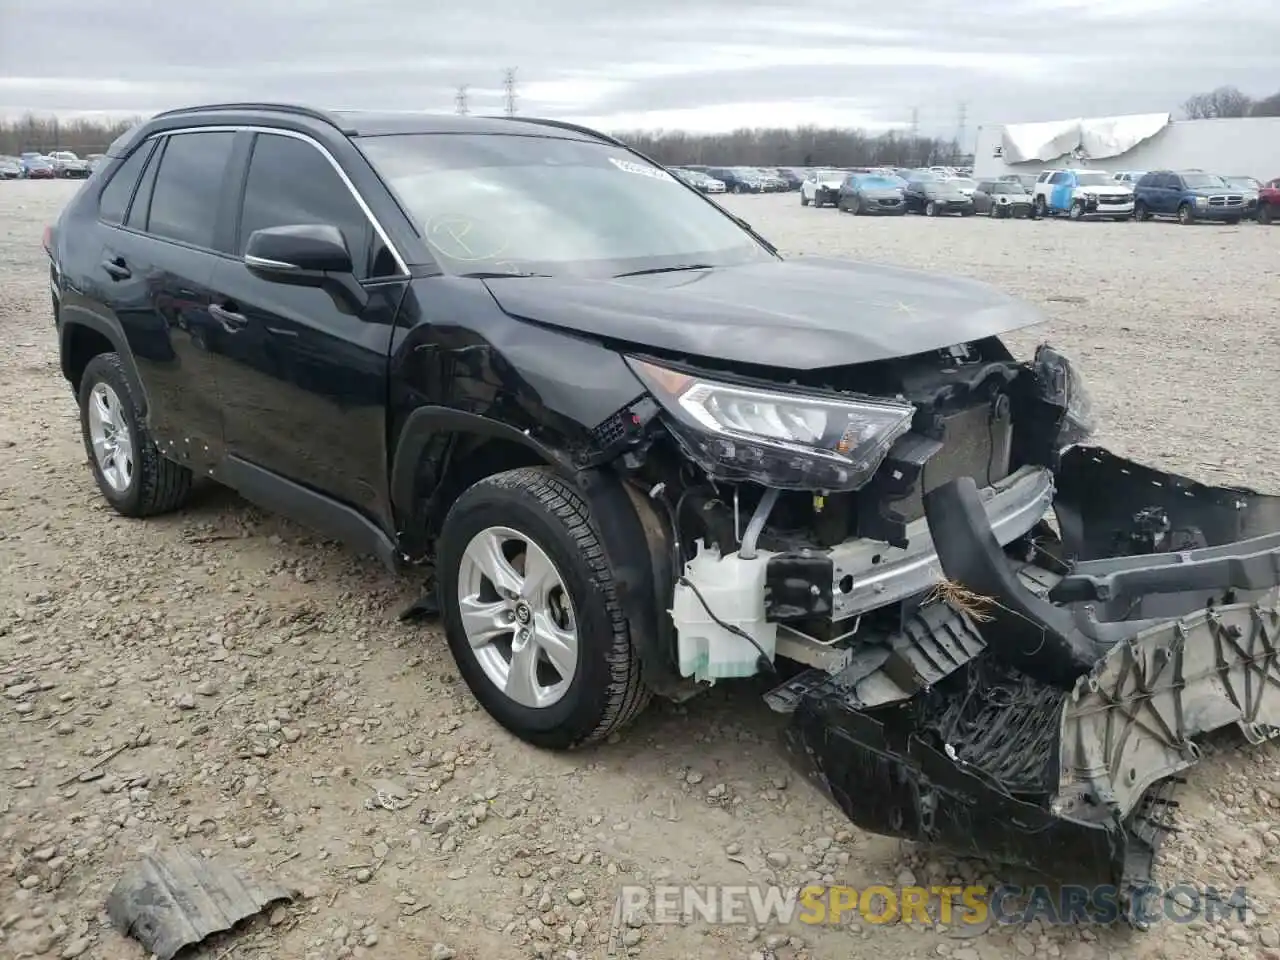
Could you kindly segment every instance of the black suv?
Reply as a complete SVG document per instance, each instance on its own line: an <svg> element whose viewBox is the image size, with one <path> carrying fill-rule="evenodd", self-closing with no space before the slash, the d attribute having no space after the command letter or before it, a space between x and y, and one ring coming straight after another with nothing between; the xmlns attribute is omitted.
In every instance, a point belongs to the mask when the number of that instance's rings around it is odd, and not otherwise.
<svg viewBox="0 0 1280 960"><path fill-rule="evenodd" d="M1061 735L1064 695L1096 662L1104 694L1108 649L1167 662L1174 623L1190 650L1208 627L1175 621L1275 577L1280 546L1232 541L1280 528L1276 499L1201 487L1080 444L1091 428L1088 397L1069 361L1049 347L1017 361L997 336L1041 320L1032 308L984 284L877 264L783 257L745 223L616 140L571 124L523 119L329 113L289 106L238 103L165 112L121 137L45 237L62 370L78 397L85 447L102 496L128 518L178 509L203 477L425 578L422 612L440 615L462 677L498 722L533 744L564 748L601 738L638 713L652 693L680 699L724 678L774 674L771 705L795 713L792 729L849 814L866 828L985 847L1012 821L1014 850L1120 850L1100 840L1143 795L1154 747L1139 760L1108 760L1088 728ZM1097 813L1059 813L1057 756L1080 777L1127 769ZM1236 709L1188 673L1177 687L1191 724L1226 723ZM1210 681L1234 667L1236 653L1220 651ZM1125 701L1082 705L1095 720ZM924 764L939 791L911 785ZM999 822L973 828L976 810ZM1055 507L1060 535L1043 518Z"/></svg>

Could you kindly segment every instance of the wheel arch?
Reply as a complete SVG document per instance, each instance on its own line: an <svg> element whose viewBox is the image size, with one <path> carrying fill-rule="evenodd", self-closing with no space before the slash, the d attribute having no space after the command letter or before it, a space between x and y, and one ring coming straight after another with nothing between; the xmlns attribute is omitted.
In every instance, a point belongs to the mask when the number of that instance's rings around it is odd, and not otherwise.
<svg viewBox="0 0 1280 960"><path fill-rule="evenodd" d="M149 401L144 384L138 372L132 353L122 332L97 315L76 310L72 315L62 318L60 334L60 365L62 373L77 394L87 365L96 356L113 351L120 356L121 362L135 389L140 415L145 417L149 408Z"/></svg>
<svg viewBox="0 0 1280 960"><path fill-rule="evenodd" d="M618 598L648 686L660 695L678 696L687 684L676 671L674 626L664 614L671 607L674 584L670 532L658 509L641 490L624 478L610 465L576 468L568 456L511 426L474 413L427 405L411 412L401 432L391 468L391 497L403 553L426 553L452 503L470 486L488 476L522 467L537 466L552 469L575 487L588 504L591 520L614 576Z"/></svg>

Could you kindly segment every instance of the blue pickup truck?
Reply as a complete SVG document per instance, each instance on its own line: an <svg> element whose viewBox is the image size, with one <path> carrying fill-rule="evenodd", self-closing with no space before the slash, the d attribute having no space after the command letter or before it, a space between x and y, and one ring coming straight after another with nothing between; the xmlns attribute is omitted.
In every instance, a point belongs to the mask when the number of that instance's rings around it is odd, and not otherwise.
<svg viewBox="0 0 1280 960"><path fill-rule="evenodd" d="M1148 172L1136 183L1134 215L1137 220L1144 221L1154 216L1173 217L1183 224L1192 224L1199 220L1210 220L1238 224L1248 211L1250 198L1240 188L1231 186L1221 177L1200 171L1180 171L1164 170Z"/></svg>

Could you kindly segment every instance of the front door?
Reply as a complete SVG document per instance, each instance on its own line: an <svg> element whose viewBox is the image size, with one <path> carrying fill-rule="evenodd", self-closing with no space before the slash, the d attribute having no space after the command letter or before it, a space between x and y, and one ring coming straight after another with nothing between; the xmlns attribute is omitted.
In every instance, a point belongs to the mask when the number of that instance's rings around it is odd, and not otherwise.
<svg viewBox="0 0 1280 960"><path fill-rule="evenodd" d="M340 228L354 259L356 276L368 298L365 304L315 288L268 281L252 273L239 258L222 260L213 273L213 313L225 331L216 371L224 412L224 428L228 453L340 500L379 520L390 517L387 486L387 443L388 365L395 313L407 282L349 186L320 147L304 137L259 132L251 146L234 249L241 255L253 230L296 224L327 224Z"/></svg>

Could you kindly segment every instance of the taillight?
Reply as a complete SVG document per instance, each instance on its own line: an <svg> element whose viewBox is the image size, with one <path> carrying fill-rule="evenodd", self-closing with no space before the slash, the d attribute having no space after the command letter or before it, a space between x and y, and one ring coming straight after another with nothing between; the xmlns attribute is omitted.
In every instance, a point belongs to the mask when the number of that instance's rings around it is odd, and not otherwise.
<svg viewBox="0 0 1280 960"><path fill-rule="evenodd" d="M53 226L46 226L43 231L42 240L42 244L47 254L51 257L53 256Z"/></svg>

